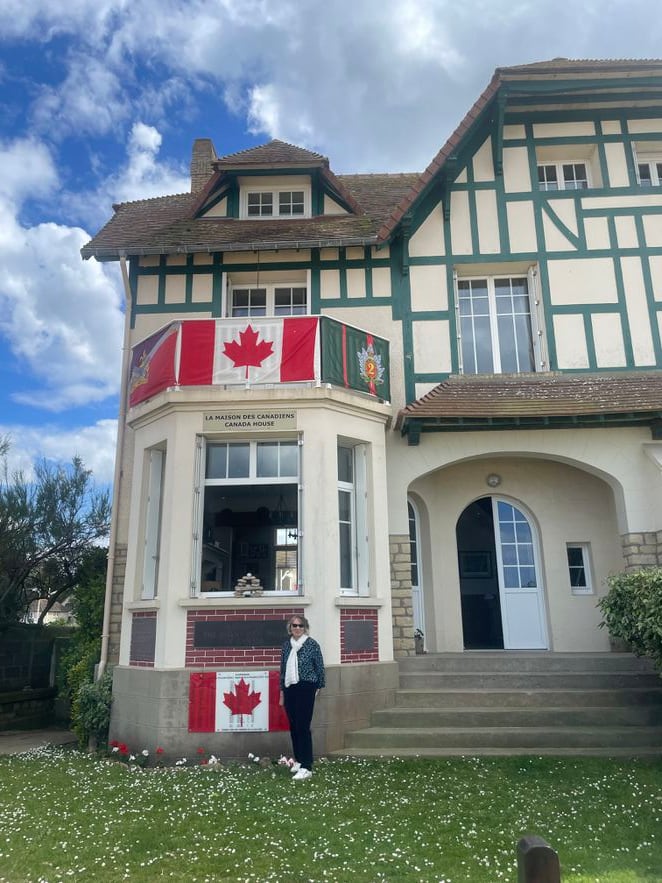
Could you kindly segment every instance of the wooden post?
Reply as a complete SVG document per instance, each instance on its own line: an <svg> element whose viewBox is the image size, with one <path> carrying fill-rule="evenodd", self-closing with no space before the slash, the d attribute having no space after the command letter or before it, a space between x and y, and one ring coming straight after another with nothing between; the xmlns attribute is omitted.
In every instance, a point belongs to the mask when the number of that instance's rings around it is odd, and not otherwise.
<svg viewBox="0 0 662 883"><path fill-rule="evenodd" d="M518 871L518 883L561 883L560 867L558 855L541 837L534 835L526 835L520 839L517 845Z"/></svg>

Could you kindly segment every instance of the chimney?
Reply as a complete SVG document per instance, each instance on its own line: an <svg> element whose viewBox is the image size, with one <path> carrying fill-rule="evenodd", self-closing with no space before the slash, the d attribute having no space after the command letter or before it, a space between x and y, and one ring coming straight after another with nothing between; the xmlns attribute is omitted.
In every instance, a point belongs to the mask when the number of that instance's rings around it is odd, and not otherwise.
<svg viewBox="0 0 662 883"><path fill-rule="evenodd" d="M196 193L203 189L203 188L213 173L212 163L217 159L215 148L210 138L199 138L194 141L193 146L190 170L191 176L191 192Z"/></svg>

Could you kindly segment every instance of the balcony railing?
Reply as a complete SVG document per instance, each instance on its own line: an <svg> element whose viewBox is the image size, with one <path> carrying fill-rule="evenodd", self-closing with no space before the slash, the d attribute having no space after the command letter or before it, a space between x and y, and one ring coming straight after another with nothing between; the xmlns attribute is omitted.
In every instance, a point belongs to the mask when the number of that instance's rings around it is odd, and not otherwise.
<svg viewBox="0 0 662 883"><path fill-rule="evenodd" d="M197 386L247 387L288 383L325 383L369 394L385 401L390 401L389 342L368 332L323 316L299 316L295 317L208 319L190 319L171 322L133 347L129 385L129 405L135 406L167 388Z"/></svg>

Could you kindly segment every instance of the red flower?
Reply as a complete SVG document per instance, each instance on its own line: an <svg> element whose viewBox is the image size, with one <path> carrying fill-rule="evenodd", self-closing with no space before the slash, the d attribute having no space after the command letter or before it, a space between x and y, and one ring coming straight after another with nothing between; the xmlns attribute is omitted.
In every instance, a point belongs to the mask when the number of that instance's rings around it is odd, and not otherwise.
<svg viewBox="0 0 662 883"><path fill-rule="evenodd" d="M197 750L197 754L200 755L204 755L205 753L205 749L201 747L200 746Z"/></svg>
<svg viewBox="0 0 662 883"><path fill-rule="evenodd" d="M128 748L126 744L125 743L121 743L118 747L120 753L123 754L128 754Z"/></svg>
<svg viewBox="0 0 662 883"><path fill-rule="evenodd" d="M162 755L165 751L162 747L158 746L155 753L158 755Z"/></svg>

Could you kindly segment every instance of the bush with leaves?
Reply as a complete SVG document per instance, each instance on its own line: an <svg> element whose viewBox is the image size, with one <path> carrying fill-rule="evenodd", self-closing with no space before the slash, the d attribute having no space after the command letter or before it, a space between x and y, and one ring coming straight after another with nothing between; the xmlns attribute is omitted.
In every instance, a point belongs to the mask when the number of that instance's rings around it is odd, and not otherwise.
<svg viewBox="0 0 662 883"><path fill-rule="evenodd" d="M107 741L110 719L112 699L112 671L108 668L97 682L85 682L81 684L72 702L72 728L77 737L81 748L85 747L91 742L99 746Z"/></svg>
<svg viewBox="0 0 662 883"><path fill-rule="evenodd" d="M621 639L630 645L635 654L650 657L658 669L662 671L662 567L651 567L629 572L624 572L612 575L608 578L609 592L597 603L604 617L601 627L607 627L611 635Z"/></svg>

